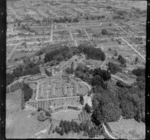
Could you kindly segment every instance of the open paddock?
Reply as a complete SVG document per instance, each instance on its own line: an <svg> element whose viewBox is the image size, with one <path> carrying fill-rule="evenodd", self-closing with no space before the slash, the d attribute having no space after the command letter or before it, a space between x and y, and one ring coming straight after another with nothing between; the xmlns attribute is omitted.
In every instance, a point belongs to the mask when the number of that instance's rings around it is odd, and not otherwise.
<svg viewBox="0 0 150 140"><path fill-rule="evenodd" d="M119 32L118 29L114 28L105 28L107 29L103 28L105 29L99 28L86 28L86 30L89 36L95 38L106 38L110 37L108 38L112 37L116 37L121 34L120 30Z"/></svg>
<svg viewBox="0 0 150 140"><path fill-rule="evenodd" d="M138 34L144 33L142 34L146 36L146 26L138 25L136 26L130 27L132 28L132 32L134 32L138 37Z"/></svg>
<svg viewBox="0 0 150 140"><path fill-rule="evenodd" d="M97 60L87 59L89 60L86 59L82 61L87 65L91 66L92 67L99 68L103 62L104 61Z"/></svg>
<svg viewBox="0 0 150 140"><path fill-rule="evenodd" d="M100 47L103 51L107 53L107 52L110 48L113 49L117 49L121 47L123 47L115 40L113 40L110 38L106 40L95 40L95 42L97 45L97 47Z"/></svg>
<svg viewBox="0 0 150 140"><path fill-rule="evenodd" d="M62 30L64 31L54 31L53 34L53 39L54 41L57 40L55 41L64 40L71 40L70 33L66 30Z"/></svg>
<svg viewBox="0 0 150 140"><path fill-rule="evenodd" d="M118 57L120 55L121 55L126 59L127 63L127 67L129 68L129 66L135 67L132 65L134 64L137 68L137 65L144 65L144 60L132 49L120 39L117 40L119 41L113 40L109 39L111 40L104 41L106 42L102 41L96 42L97 43L97 47L100 47L105 53L107 58L111 58L114 57L115 53L113 52L117 52ZM136 58L137 56L138 60L137 64L135 64L134 63Z"/></svg>
<svg viewBox="0 0 150 140"><path fill-rule="evenodd" d="M84 44L89 45L87 44L91 45L93 43L91 41L87 39L88 40L82 39L84 40L77 39L79 40L76 40L78 45Z"/></svg>
<svg viewBox="0 0 150 140"><path fill-rule="evenodd" d="M50 26L48 27L43 27L45 26L41 27L40 26L38 27L30 27L30 30L34 32L39 35L45 34L49 35L51 31Z"/></svg>
<svg viewBox="0 0 150 140"><path fill-rule="evenodd" d="M51 12L47 9L45 12L47 16L48 14L48 18L56 18L56 15Z"/></svg>
<svg viewBox="0 0 150 140"><path fill-rule="evenodd" d="M146 56L146 45L140 44L139 44L135 46L135 49L141 53L142 55Z"/></svg>
<svg viewBox="0 0 150 140"><path fill-rule="evenodd" d="M58 120L65 120L69 121L78 119L78 115L79 115L81 111L71 110L63 110L52 114L52 118Z"/></svg>
<svg viewBox="0 0 150 140"><path fill-rule="evenodd" d="M20 52L16 51L15 51L11 57L10 59L11 61L15 61L15 59L16 59L20 60L21 58L28 57L32 56L34 53L35 52L30 52L18 51Z"/></svg>
<svg viewBox="0 0 150 140"><path fill-rule="evenodd" d="M17 45L7 45L7 50L6 48L7 54L8 56L13 50L16 46Z"/></svg>
<svg viewBox="0 0 150 140"><path fill-rule="evenodd" d="M19 40L8 40L7 38L6 43L9 44L15 44L20 43Z"/></svg>
<svg viewBox="0 0 150 140"><path fill-rule="evenodd" d="M56 30L62 30L66 28L66 25L62 23L56 23L55 25L54 23L53 29Z"/></svg>
<svg viewBox="0 0 150 140"><path fill-rule="evenodd" d="M82 29L75 29L77 30L72 30L72 34L74 39L88 39L88 38L84 30Z"/></svg>

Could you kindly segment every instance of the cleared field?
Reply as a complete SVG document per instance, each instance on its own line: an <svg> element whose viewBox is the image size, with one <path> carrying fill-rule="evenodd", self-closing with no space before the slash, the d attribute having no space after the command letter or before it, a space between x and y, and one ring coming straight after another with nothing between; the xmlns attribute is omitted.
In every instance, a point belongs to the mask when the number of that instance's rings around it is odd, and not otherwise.
<svg viewBox="0 0 150 140"><path fill-rule="evenodd" d="M30 30L36 33L36 35L39 34L37 35L50 34L51 30L50 26L48 27L43 27L45 26L41 27L40 26L38 27L32 27L31 25Z"/></svg>
<svg viewBox="0 0 150 140"><path fill-rule="evenodd" d="M64 31L54 31L53 34L53 40L55 41L64 40L68 41L66 40L71 40L70 33L66 30L62 30Z"/></svg>
<svg viewBox="0 0 150 140"><path fill-rule="evenodd" d="M73 119L74 120L78 120L78 115L79 115L81 111L78 111L74 110L76 111L72 110L63 110L52 114L52 118L56 120L66 120L71 121Z"/></svg>
<svg viewBox="0 0 150 140"><path fill-rule="evenodd" d="M76 39L88 39L88 38L84 30L82 29L75 29L77 30L72 30L73 38Z"/></svg>
<svg viewBox="0 0 150 140"><path fill-rule="evenodd" d="M145 131L146 127L144 123L139 123L133 119L121 119L117 122L114 122L108 123L110 127L113 131L113 134L119 138L128 139L145 139Z"/></svg>
<svg viewBox="0 0 150 140"><path fill-rule="evenodd" d="M85 60L87 59L83 60L84 63L92 67L94 67L99 68L103 62L104 61L92 60L93 59Z"/></svg>
<svg viewBox="0 0 150 140"><path fill-rule="evenodd" d="M16 90L18 91L12 92L6 95L6 138L28 138L32 137L35 133L39 131L48 125L49 125L47 121L43 123L41 121L40 125L36 118L36 116L32 116L30 115L32 111L30 110L21 110L21 104L20 106L21 100L21 90Z"/></svg>
<svg viewBox="0 0 150 140"><path fill-rule="evenodd" d="M7 48L6 52L7 50L7 55L9 55L13 50L16 46L17 45L13 45L9 46L7 44Z"/></svg>
<svg viewBox="0 0 150 140"><path fill-rule="evenodd" d="M28 57L33 55L35 53L33 52L19 52L15 51L10 59L10 61L15 61L15 59L20 59L24 57Z"/></svg>
<svg viewBox="0 0 150 140"><path fill-rule="evenodd" d="M142 10L146 10L147 8L147 1L134 1L132 2L127 2L127 5L133 7L138 8Z"/></svg>

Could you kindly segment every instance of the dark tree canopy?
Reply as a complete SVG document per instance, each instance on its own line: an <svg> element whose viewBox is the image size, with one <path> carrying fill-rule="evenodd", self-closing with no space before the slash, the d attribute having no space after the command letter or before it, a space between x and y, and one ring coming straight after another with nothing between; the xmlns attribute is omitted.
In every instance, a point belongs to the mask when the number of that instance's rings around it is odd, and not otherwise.
<svg viewBox="0 0 150 140"><path fill-rule="evenodd" d="M120 67L118 65L111 62L108 63L108 68L111 74L116 74L117 72L121 72L122 71Z"/></svg>
<svg viewBox="0 0 150 140"><path fill-rule="evenodd" d="M100 86L104 89L107 89L107 83L104 83L103 78L102 80L101 76L97 75L93 77L91 82L92 86Z"/></svg>
<svg viewBox="0 0 150 140"><path fill-rule="evenodd" d="M111 80L111 76L110 73L106 70L102 70L99 68L97 68L93 70L93 76L97 75L101 76L101 78L105 81L109 80L110 78Z"/></svg>
<svg viewBox="0 0 150 140"><path fill-rule="evenodd" d="M103 115L106 121L109 122L114 121L118 121L121 115L121 111L119 107L116 105L112 103L111 103L104 105L102 109L103 111Z"/></svg>
<svg viewBox="0 0 150 140"><path fill-rule="evenodd" d="M78 47L81 53L83 53L87 55L87 58L92 59L104 61L105 59L105 53L103 52L102 51L100 48L95 48L95 47L91 45L92 46L87 46L83 44L79 45Z"/></svg>
<svg viewBox="0 0 150 140"><path fill-rule="evenodd" d="M121 64L125 64L126 62L125 58L124 58L120 55L118 56L118 60Z"/></svg>
<svg viewBox="0 0 150 140"><path fill-rule="evenodd" d="M92 108L86 103L84 109L88 112L86 113L91 113Z"/></svg>
<svg viewBox="0 0 150 140"><path fill-rule="evenodd" d="M28 100L32 97L33 91L31 87L30 89L30 86L28 84L24 83L23 84L21 89L24 95L24 99L25 103L26 101L30 101Z"/></svg>
<svg viewBox="0 0 150 140"><path fill-rule="evenodd" d="M31 62L26 65L20 65L14 69L12 73L11 74L7 73L6 76L6 81L7 85L8 85L15 80L22 76L31 75L32 74L36 74L40 73L40 71L38 65L34 63Z"/></svg>
<svg viewBox="0 0 150 140"><path fill-rule="evenodd" d="M136 69L135 69L131 72L135 75L138 76L145 77L145 69L143 68L138 68Z"/></svg>
<svg viewBox="0 0 150 140"><path fill-rule="evenodd" d="M122 113L123 117L128 119L129 118L133 118L135 115L135 109L132 102L127 100L123 100L121 103L121 105Z"/></svg>

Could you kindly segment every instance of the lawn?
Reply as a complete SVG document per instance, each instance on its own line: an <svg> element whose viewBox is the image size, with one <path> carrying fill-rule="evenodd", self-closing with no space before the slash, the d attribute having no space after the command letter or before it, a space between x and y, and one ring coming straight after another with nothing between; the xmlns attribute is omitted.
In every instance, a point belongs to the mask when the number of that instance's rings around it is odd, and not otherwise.
<svg viewBox="0 0 150 140"><path fill-rule="evenodd" d="M145 124L141 122L141 123L138 122L133 119L125 119L121 118L118 122L114 122L108 123L112 130L113 130L113 134L119 138L134 139L145 139L145 130L146 132Z"/></svg>
<svg viewBox="0 0 150 140"><path fill-rule="evenodd" d="M77 120L78 118L78 114L82 111L70 110L61 110L61 111L53 113L52 116L53 119L58 120L66 120L71 121L72 119Z"/></svg>

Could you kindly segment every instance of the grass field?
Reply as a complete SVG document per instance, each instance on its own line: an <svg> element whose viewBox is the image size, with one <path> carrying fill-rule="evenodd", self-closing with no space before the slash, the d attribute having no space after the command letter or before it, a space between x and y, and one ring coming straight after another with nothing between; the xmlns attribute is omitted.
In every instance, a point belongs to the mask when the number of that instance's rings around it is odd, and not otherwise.
<svg viewBox="0 0 150 140"><path fill-rule="evenodd" d="M119 138L135 139L145 139L145 130L146 132L145 124L141 122L141 123L138 122L133 119L123 119L121 118L118 122L114 122L108 123L113 131L114 134Z"/></svg>
<svg viewBox="0 0 150 140"><path fill-rule="evenodd" d="M31 116L32 110L21 110L20 108L21 96L20 92L22 91L18 90L17 91L9 93L6 96L6 138L29 138L33 136L42 129L47 128L49 125L48 120L44 122L39 122L36 117L38 116L34 115L36 116Z"/></svg>
<svg viewBox="0 0 150 140"><path fill-rule="evenodd" d="M66 120L71 121L72 119L76 119L74 120L78 119L78 114L82 111L70 110L64 110L57 112L53 114L52 113L52 118L56 119L57 120Z"/></svg>

